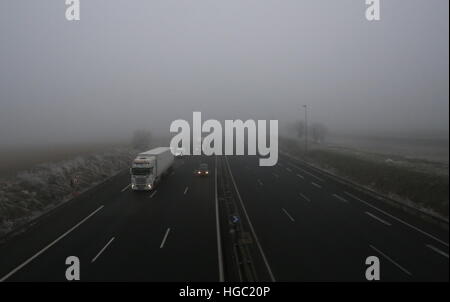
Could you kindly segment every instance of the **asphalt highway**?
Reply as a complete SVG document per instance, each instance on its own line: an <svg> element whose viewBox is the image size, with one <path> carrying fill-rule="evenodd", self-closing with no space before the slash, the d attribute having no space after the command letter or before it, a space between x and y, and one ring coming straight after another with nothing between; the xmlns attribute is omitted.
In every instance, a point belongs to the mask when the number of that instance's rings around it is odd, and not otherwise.
<svg viewBox="0 0 450 302"><path fill-rule="evenodd" d="M122 173L60 208L24 233L14 237L0 247L0 274L3 281L65 281L66 260L67 256L77 256L80 260L80 281L219 281L215 213L214 176L201 178L195 176L193 172L201 162L206 162L214 170L214 157L177 159L173 172L165 177L153 192L134 192L129 187L130 177L127 172Z"/></svg>
<svg viewBox="0 0 450 302"><path fill-rule="evenodd" d="M256 158L244 157L229 158L229 163L233 172L236 183L275 277L277 281L365 281L366 260L367 256L377 256L380 260L380 279L384 281L448 281L448 232L408 214L377 199L347 186L343 185L289 157L283 156L275 167L258 167Z"/></svg>
<svg viewBox="0 0 450 302"><path fill-rule="evenodd" d="M128 172L121 173L79 196L41 218L26 230L0 243L0 281L65 281L66 257L77 256L80 260L81 281L220 281L227 278L223 272L228 263L224 263L222 236L228 229L220 228L217 196L216 157L192 156L176 160L174 170L151 192L132 192ZM283 155L275 167L258 167L258 158L249 156L227 156L224 160L230 171L230 177L247 214L243 219L249 220L264 258L263 266L276 281L365 281L366 257L377 256L380 260L381 281L449 281L448 244L448 232L377 199L340 183L292 158ZM193 173L200 163L208 163L210 172L209 177L198 177Z"/></svg>

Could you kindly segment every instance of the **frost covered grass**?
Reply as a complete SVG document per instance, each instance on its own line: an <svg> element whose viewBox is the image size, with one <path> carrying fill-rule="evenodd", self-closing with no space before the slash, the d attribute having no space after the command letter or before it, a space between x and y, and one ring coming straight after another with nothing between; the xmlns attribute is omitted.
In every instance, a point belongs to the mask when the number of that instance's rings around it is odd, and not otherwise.
<svg viewBox="0 0 450 302"><path fill-rule="evenodd" d="M26 171L19 172L16 176L0 180L0 236L27 222L60 204L70 199L78 193L88 189L129 167L130 163L136 152L127 148L117 148L107 152L80 156L70 159L57 162L51 162L37 165Z"/></svg>
<svg viewBox="0 0 450 302"><path fill-rule="evenodd" d="M382 155L365 154L320 147L310 149L306 157L303 151L303 147L297 141L284 139L281 144L290 154L300 155L309 162L318 167L382 194L424 210L435 213L447 218L449 214L449 189L448 166L442 166L438 169L434 167L435 163L417 159L413 160L398 157L394 158Z"/></svg>

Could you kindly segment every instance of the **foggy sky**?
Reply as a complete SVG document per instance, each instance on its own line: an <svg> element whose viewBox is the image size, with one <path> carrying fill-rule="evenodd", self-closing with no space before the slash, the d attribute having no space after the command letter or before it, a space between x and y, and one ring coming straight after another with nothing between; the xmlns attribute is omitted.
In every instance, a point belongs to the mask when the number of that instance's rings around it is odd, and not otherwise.
<svg viewBox="0 0 450 302"><path fill-rule="evenodd" d="M365 0L357 0L81 0L81 22L66 22L64 0L2 0L0 4L0 145L126 138L135 128L149 128L156 132L168 133L170 122L176 118L192 119L192 111L201 111L205 118L226 119L242 118L279 119L281 123L303 117L300 105L309 104L311 122L322 122L332 129L352 129L357 132L376 131L392 132L399 131L448 130L449 91L448 0L381 0L381 22L369 22L364 18Z"/></svg>

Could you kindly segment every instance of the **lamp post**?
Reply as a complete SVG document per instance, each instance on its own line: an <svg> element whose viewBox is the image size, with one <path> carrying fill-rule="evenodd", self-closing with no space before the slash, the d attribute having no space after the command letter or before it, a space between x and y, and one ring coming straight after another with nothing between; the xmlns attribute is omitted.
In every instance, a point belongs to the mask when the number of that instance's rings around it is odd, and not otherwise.
<svg viewBox="0 0 450 302"><path fill-rule="evenodd" d="M308 132L307 115L307 105L303 105L303 106L305 113L305 123L304 128L305 126L305 153L307 153L308 149Z"/></svg>

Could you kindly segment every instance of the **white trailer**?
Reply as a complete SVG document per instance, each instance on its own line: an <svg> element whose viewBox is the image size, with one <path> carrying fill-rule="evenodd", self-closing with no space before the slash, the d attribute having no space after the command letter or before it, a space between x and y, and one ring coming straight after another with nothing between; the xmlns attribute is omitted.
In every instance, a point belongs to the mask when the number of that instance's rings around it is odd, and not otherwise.
<svg viewBox="0 0 450 302"><path fill-rule="evenodd" d="M134 190L152 190L163 176L165 174L171 169L174 161L174 157L169 147L159 147L148 151L140 153L133 161L130 171L131 177L131 188Z"/></svg>

